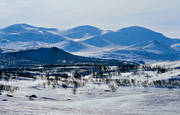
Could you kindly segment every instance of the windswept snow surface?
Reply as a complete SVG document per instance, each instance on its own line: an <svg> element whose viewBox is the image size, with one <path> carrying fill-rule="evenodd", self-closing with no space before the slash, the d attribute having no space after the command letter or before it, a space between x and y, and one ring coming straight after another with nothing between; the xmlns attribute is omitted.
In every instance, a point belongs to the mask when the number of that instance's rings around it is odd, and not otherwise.
<svg viewBox="0 0 180 115"><path fill-rule="evenodd" d="M56 88L48 87L46 88L38 87L46 80L40 79L37 80L26 78L20 80L8 81L0 81L1 84L10 85L19 87L19 90L15 91L14 93L2 92L2 95L0 95L0 114L3 115L11 115L11 114L15 115L24 114L24 115L28 114L35 115L39 114L56 115L60 115L58 114L65 115L153 115L151 114L158 115L179 115L180 111L180 89L157 88L153 87L119 87L116 92L108 91L109 87L105 84L94 84L90 82L87 82L84 87L77 88L77 94L72 94L72 89L70 88L65 89L61 88ZM151 80L162 79L166 79L180 75L180 70L177 69L172 71L161 74L160 73L158 78L154 75L157 73L147 73L155 76L149 79ZM162 65L165 67L174 67L176 68L180 66L180 60L175 62L166 62L153 64L153 66ZM29 95L35 95L38 97L32 99L34 100L29 100ZM121 76L131 75L131 73L122 73ZM131 76L138 78L142 80L143 76ZM13 95L13 97L9 97L6 95L7 93ZM1 101L5 99L8 101ZM118 77L117 75L113 77Z"/></svg>

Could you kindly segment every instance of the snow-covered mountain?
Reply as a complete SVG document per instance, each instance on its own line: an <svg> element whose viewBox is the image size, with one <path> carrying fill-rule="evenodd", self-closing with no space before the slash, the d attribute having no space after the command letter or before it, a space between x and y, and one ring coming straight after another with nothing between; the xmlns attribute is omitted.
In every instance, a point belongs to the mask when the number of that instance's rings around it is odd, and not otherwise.
<svg viewBox="0 0 180 115"><path fill-rule="evenodd" d="M142 27L134 26L125 28L115 31L103 30L93 26L87 25L81 26L66 30L60 30L53 28L49 28L37 27L26 24L16 24L0 29L0 48L4 50L4 52L11 51L15 51L23 49L28 49L44 47L56 47L60 48L77 55L86 56L106 58L121 60L131 60L135 61L144 60L144 61L151 60L157 61L166 60L180 60L180 39L172 39L167 37L162 34L146 28Z"/></svg>
<svg viewBox="0 0 180 115"><path fill-rule="evenodd" d="M155 41L153 40L168 42L168 44L173 44L175 42L179 42L180 40L178 40L174 39L174 40L164 36L163 34L155 32L149 29L143 28L145 27L131 26L133 27L129 27L121 29L117 31L113 32L112 31L104 34L100 34L100 35L93 38L89 40L83 41L85 42L93 45L99 45L99 42L96 44L94 44L98 41L102 42L102 43L106 45L103 46L109 45L108 43L114 44L122 46L127 46L135 44L140 42L144 42Z"/></svg>
<svg viewBox="0 0 180 115"><path fill-rule="evenodd" d="M100 34L96 35L96 36L86 40L81 41L81 43L85 43L100 48L100 51L90 51L90 54L85 51L78 52L77 54L82 55L96 56L105 58L122 59L132 60L136 61L143 60L149 61L152 60L156 60L160 61L165 60L179 60L180 58L179 51L179 45L173 45L180 43L180 39L172 39L167 37L162 34L143 27L134 26L130 27L124 28L114 32L112 31L106 32L108 33Z"/></svg>
<svg viewBox="0 0 180 115"><path fill-rule="evenodd" d="M83 25L85 26L80 26L70 29L69 29L65 31L64 30L64 35L70 38L78 39L81 38L85 38L91 36L96 36L101 34L102 32L102 30L96 27L88 25Z"/></svg>
<svg viewBox="0 0 180 115"><path fill-rule="evenodd" d="M54 33L58 30L53 28L48 28L36 27L26 24L14 24L16 25L12 25L7 27L0 30L0 41L4 41L15 42L19 41L24 42L36 41L38 42L55 43L60 42L65 40L62 36L54 34Z"/></svg>

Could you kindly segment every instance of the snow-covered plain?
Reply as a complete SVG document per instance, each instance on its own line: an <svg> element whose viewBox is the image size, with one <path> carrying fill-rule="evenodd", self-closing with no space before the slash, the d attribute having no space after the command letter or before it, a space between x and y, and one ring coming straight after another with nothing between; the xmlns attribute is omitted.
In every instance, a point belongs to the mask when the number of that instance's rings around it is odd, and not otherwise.
<svg viewBox="0 0 180 115"><path fill-rule="evenodd" d="M91 80L83 81L84 86L78 88L76 93L74 93L72 88L63 89L62 87L54 88L51 86L42 85L48 81L43 79L39 79L21 78L21 80L1 81L0 80L0 84L9 85L18 87L20 88L12 93L8 92L2 92L2 95L0 95L0 114L5 115L17 115L21 114L25 115L28 114L35 115L39 114L56 115L153 115L151 114L160 115L180 115L180 88L175 88L171 89L167 88L143 87L138 86L136 87L132 86L128 87L124 86L119 87L115 92L111 91L107 84L100 82L92 82ZM148 81L167 79L172 77L176 77L180 74L180 70L176 69L171 71L160 74L149 72L145 73L152 76ZM144 77L144 74L140 74L134 75L134 77L132 73L122 73L120 76L126 78L127 76L131 76L130 79L136 79L139 81L143 81L148 79ZM167 62L152 64L154 66L160 65L166 67L170 68L171 67L175 68L180 66L180 60L175 62ZM38 98L30 98L29 95L36 95ZM12 98L6 94L13 95ZM114 76L113 80L119 76Z"/></svg>

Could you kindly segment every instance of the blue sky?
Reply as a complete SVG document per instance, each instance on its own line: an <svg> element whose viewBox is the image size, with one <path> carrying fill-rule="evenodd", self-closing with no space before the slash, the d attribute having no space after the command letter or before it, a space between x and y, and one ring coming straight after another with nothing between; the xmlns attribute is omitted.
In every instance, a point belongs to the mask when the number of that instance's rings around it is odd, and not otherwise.
<svg viewBox="0 0 180 115"><path fill-rule="evenodd" d="M99 27L103 29L107 29L116 30L124 27L131 26L143 26L154 30L162 33L169 37L180 38L180 0L0 0L0 28L13 24L18 23L27 23L33 25L47 27L55 27L61 30L64 29L70 28L81 25L91 25Z"/></svg>

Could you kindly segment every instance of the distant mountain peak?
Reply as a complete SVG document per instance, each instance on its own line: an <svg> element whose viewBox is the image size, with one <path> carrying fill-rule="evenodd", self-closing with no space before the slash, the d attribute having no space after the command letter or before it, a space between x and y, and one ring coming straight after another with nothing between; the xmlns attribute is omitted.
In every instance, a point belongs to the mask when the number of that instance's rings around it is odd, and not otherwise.
<svg viewBox="0 0 180 115"><path fill-rule="evenodd" d="M102 32L102 30L96 27L89 25L84 25L80 26L70 29L66 31L65 36L72 38L81 38L89 36L96 36L101 34Z"/></svg>
<svg viewBox="0 0 180 115"><path fill-rule="evenodd" d="M129 27L123 28L119 30L119 32L128 33L138 35L140 36L143 35L154 37L168 38L166 37L161 33L154 31L151 29L145 27L137 26L131 26Z"/></svg>
<svg viewBox="0 0 180 115"><path fill-rule="evenodd" d="M14 32L25 31L26 29L26 27L31 28L35 28L32 26L24 23L22 24L14 24L7 27L3 29L3 31L13 33L13 32L16 33Z"/></svg>
<svg viewBox="0 0 180 115"><path fill-rule="evenodd" d="M28 24L24 23L20 24L17 24L11 25L7 27L0 30L0 41L5 39L6 40L10 41L11 42L15 42L19 41L24 42L30 42L34 41L50 43L55 43L60 42L65 40L66 39L58 34L58 30L55 28L48 28L32 26Z"/></svg>
<svg viewBox="0 0 180 115"><path fill-rule="evenodd" d="M35 28L37 27L24 23L16 23L18 24L14 24L6 27L5 29L8 28L22 28L26 27Z"/></svg>
<svg viewBox="0 0 180 115"><path fill-rule="evenodd" d="M24 31L35 30L50 31L57 31L57 29L55 28L50 28L38 27L34 26L24 23L17 23L19 24L15 24L5 27L7 28L2 29L3 31L11 33L22 32Z"/></svg>
<svg viewBox="0 0 180 115"><path fill-rule="evenodd" d="M20 26L25 27L36 28L36 27L26 23L18 23L20 24L15 24L11 26Z"/></svg>
<svg viewBox="0 0 180 115"><path fill-rule="evenodd" d="M73 30L77 30L86 29L92 29L101 30L99 28L94 26L88 25L84 25L80 26L77 27L71 29Z"/></svg>
<svg viewBox="0 0 180 115"><path fill-rule="evenodd" d="M158 33L150 29L144 27L138 26L131 26L129 27L123 28L117 31L122 32L130 32L128 31L133 32L135 32L140 33L138 32L151 33Z"/></svg>

